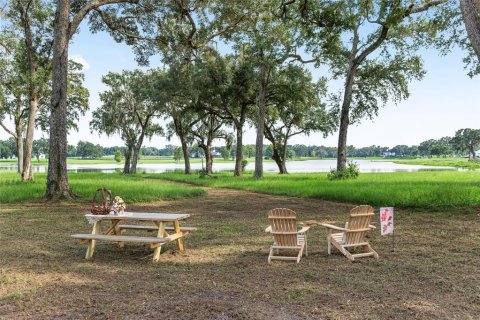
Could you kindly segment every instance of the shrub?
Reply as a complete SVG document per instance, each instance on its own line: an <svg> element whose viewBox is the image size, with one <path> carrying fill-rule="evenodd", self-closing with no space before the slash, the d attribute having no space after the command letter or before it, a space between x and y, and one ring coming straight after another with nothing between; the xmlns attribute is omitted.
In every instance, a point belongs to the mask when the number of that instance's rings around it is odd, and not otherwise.
<svg viewBox="0 0 480 320"><path fill-rule="evenodd" d="M114 158L116 162L120 162L124 159L123 158L121 151L117 149L115 152L114 157Z"/></svg>
<svg viewBox="0 0 480 320"><path fill-rule="evenodd" d="M248 161L244 159L244 160L241 161L241 168L242 172L245 172L246 168L247 164L248 166Z"/></svg>
<svg viewBox="0 0 480 320"><path fill-rule="evenodd" d="M207 178L212 178L216 179L218 177L208 174L207 170L204 168L201 169L197 171L197 172L200 178L204 178L209 177Z"/></svg>
<svg viewBox="0 0 480 320"><path fill-rule="evenodd" d="M197 172L197 174L198 174L200 178L205 178L203 177L209 176L206 169L202 168L203 169L199 169Z"/></svg>
<svg viewBox="0 0 480 320"><path fill-rule="evenodd" d="M336 170L338 169L333 169L327 174L327 178L330 180L339 180L356 179L359 175L359 170L358 166L355 162L351 161L349 161L347 167L344 169Z"/></svg>

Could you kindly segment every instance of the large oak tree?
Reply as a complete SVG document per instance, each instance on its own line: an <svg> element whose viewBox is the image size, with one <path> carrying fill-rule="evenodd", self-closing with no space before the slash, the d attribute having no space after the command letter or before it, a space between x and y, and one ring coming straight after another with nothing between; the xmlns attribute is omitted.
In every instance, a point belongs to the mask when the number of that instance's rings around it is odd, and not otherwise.
<svg viewBox="0 0 480 320"><path fill-rule="evenodd" d="M91 11L101 12L100 10L103 6L123 4L136 4L139 0L108 0L76 1L72 3L68 0L57 0L57 5L55 14L54 27L53 57L52 64L52 93L50 127L50 143L47 185L45 195L46 199L70 198L74 195L68 182L66 156L67 158L67 85L68 63L68 51L69 43L73 36L77 31L80 24Z"/></svg>
<svg viewBox="0 0 480 320"><path fill-rule="evenodd" d="M274 71L271 76L272 80L269 86L269 94L267 98L267 107L265 123L265 137L271 142L273 151L272 157L276 163L281 174L288 173L286 166L287 154L287 146L290 138L300 134L307 135L313 132L321 132L326 135L332 132L335 128L335 124L334 117L327 112L325 104L320 101L321 94L325 92L323 79L317 84L312 82L311 74L301 66L290 64Z"/></svg>
<svg viewBox="0 0 480 320"><path fill-rule="evenodd" d="M6 5L3 13L6 21L2 25L2 33L10 38L8 42L2 42L5 49L2 53L2 59L8 59L11 65L10 71L14 74L6 74L1 83L6 86L15 98L16 102L14 120L16 124L16 131L12 132L20 147L19 164L23 161L21 173L24 181L34 180L31 160L37 113L42 98L46 95L51 69L52 37L53 7L49 1L35 0L24 1L18 0L13 0ZM18 99L24 100L29 106L19 108ZM25 146L20 140L23 134L21 130L26 129ZM26 116L25 124L21 119ZM13 75L17 79L12 79ZM5 58L3 53L7 54Z"/></svg>
<svg viewBox="0 0 480 320"><path fill-rule="evenodd" d="M124 142L126 147L125 155L124 174L132 174L136 173L137 165L141 148L145 139L151 138L152 136L163 132L162 128L154 121L162 112L165 105L165 99L154 93L158 91L162 92L162 88L155 86L158 82L155 81L162 72L150 71L145 73L139 70L125 71L121 73L115 73L111 72L103 77L102 81L110 88L107 91L100 93L101 106L93 112L93 118L90 124L91 128L107 135L119 134Z"/></svg>
<svg viewBox="0 0 480 320"><path fill-rule="evenodd" d="M349 1L339 1L332 5L327 2L300 9L304 27L306 45L309 51L320 60L329 64L332 78L343 81L342 91L332 101L333 108L337 109L340 120L337 155L337 170L345 169L347 160L347 141L348 129L350 125L366 117L372 118L377 115L379 108L385 106L390 101L397 102L407 98L409 94L408 85L411 80L420 80L425 72L417 49L432 43L433 39L447 26L435 16L435 9L445 4L448 0L414 1L399 0L391 1ZM339 29L340 33L329 33L332 37L326 37L325 30L330 28ZM335 17L327 22L324 17ZM326 38L332 41L325 42ZM319 24L322 20L326 23Z"/></svg>

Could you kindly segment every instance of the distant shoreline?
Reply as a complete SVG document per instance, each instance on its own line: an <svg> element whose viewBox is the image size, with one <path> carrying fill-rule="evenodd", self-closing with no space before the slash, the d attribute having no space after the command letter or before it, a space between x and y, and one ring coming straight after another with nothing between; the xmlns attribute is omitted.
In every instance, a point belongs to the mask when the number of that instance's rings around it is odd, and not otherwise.
<svg viewBox="0 0 480 320"><path fill-rule="evenodd" d="M467 159L462 157L448 158L398 158L394 157L390 158L378 157L366 157L364 158L352 157L348 160L367 160L383 162L392 162L397 164L431 166L438 166L475 169L480 169L480 161L476 162L472 162ZM123 164L123 162L116 162L113 158L113 156L107 156L100 159L67 158L67 164L72 165L82 165ZM139 165L146 164L184 164L183 159L177 162L170 157L156 157L148 156L139 160ZM304 157L306 158L295 158L287 161L290 162L305 161L309 160L328 161L337 160L333 158ZM0 159L0 166L12 165L16 165L18 161L11 159ZM213 163L234 163L233 159L226 160L222 158L215 158ZM38 161L34 158L33 165L47 165L48 161L45 159ZM202 163L202 158L191 158L190 160L192 164L198 163ZM249 163L254 163L254 158L248 158ZM268 162L275 162L270 159L263 161Z"/></svg>

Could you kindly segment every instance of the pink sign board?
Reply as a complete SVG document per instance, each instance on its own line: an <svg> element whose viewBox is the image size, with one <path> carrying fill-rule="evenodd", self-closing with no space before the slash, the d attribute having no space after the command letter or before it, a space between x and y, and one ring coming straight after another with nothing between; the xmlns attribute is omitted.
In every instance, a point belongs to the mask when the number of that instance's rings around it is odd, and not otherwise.
<svg viewBox="0 0 480 320"><path fill-rule="evenodd" d="M394 208L392 207L383 207L385 208L380 208L380 217L381 231L381 235L386 235L393 234L394 230L394 222L393 218L394 212Z"/></svg>

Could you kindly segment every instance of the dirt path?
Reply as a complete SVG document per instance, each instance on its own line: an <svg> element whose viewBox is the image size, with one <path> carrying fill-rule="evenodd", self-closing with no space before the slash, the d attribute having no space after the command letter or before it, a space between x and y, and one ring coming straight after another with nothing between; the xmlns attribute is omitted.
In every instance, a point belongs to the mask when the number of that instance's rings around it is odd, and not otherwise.
<svg viewBox="0 0 480 320"><path fill-rule="evenodd" d="M184 199L176 201L167 201L150 204L146 206L129 206L134 210L140 210L143 208L162 208L174 212L183 212L195 215L202 215L207 214L212 215L228 213L237 214L242 213L246 217L252 215L256 217L262 215L266 218L267 211L270 209L280 207L290 208L300 214L302 214L302 219L319 218L329 213L347 212L353 205L343 203L313 199L302 198L263 194L241 190L217 188L204 188L208 193L206 197ZM182 184L186 185L192 186L188 184Z"/></svg>

